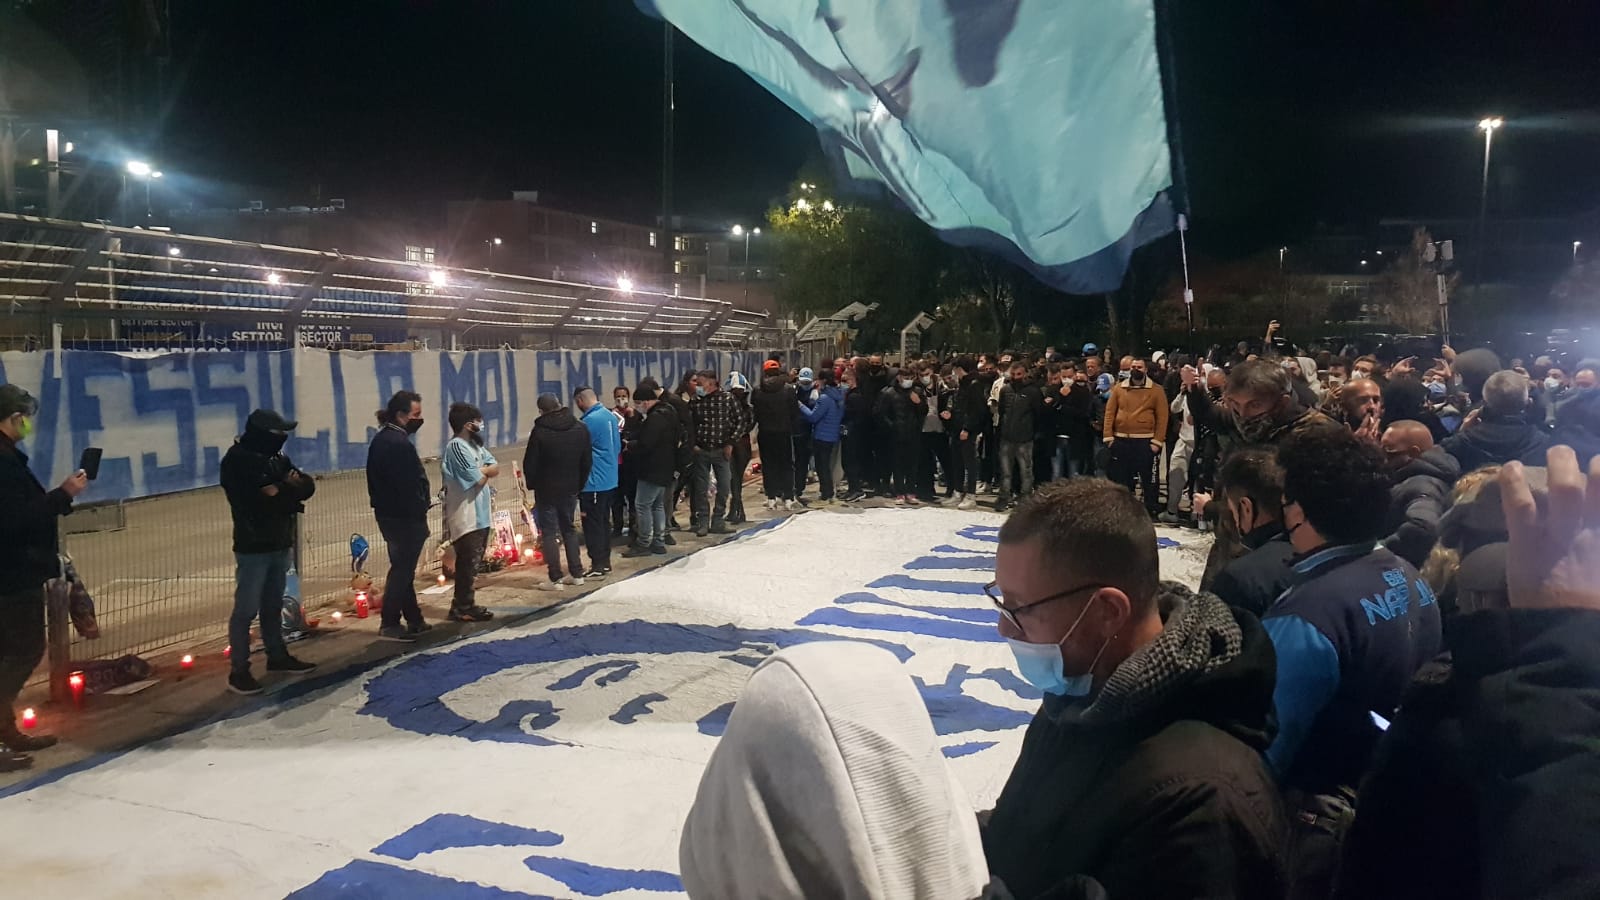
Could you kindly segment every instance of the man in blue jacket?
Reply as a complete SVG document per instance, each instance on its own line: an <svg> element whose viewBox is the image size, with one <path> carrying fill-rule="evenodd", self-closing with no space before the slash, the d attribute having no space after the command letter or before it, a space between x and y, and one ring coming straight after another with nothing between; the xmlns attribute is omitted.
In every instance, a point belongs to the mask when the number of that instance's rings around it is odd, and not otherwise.
<svg viewBox="0 0 1600 900"><path fill-rule="evenodd" d="M1293 434L1278 448L1284 483L1283 523L1295 551L1295 584L1264 614L1263 623L1278 655L1274 702L1280 730L1265 756L1278 777L1295 830L1290 843L1291 897L1329 897L1343 835L1354 816L1356 791L1387 721L1393 718L1409 681L1421 666L1439 652L1442 642L1440 613L1432 590L1411 565L1378 544L1385 533L1391 487L1379 449L1344 429L1316 429Z"/></svg>
<svg viewBox="0 0 1600 900"><path fill-rule="evenodd" d="M802 403L798 404L800 414L812 428L810 443L817 470L821 503L826 506L838 506L833 479L833 465L834 451L839 441L844 409L844 393L836 385L833 371L824 368L817 376L818 396L813 407Z"/></svg>
<svg viewBox="0 0 1600 900"><path fill-rule="evenodd" d="M615 502L620 454L620 421L616 415L599 403L597 395L591 388L582 387L575 394L575 403L582 421L590 436L592 467L578 499L585 546L590 558L590 570L582 577L600 579L611 573L610 512Z"/></svg>

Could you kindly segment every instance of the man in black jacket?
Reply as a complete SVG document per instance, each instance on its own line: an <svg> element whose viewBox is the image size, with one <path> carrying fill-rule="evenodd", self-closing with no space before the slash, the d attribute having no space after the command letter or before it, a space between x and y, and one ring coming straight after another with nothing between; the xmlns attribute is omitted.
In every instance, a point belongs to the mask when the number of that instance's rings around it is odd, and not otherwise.
<svg viewBox="0 0 1600 900"><path fill-rule="evenodd" d="M1483 405L1476 418L1470 417L1455 434L1439 445L1459 462L1463 474L1487 466L1513 461L1534 465L1539 463L1550 445L1549 436L1529 419L1530 383L1521 373L1508 370L1494 373L1486 381L1483 388Z"/></svg>
<svg viewBox="0 0 1600 900"><path fill-rule="evenodd" d="M1450 505L1452 487L1461 474L1459 463L1441 448L1434 446L1432 433L1426 424L1412 420L1402 420L1391 424L1382 435L1379 443L1392 479L1391 500L1384 546L1419 569L1432 550L1439 533L1440 520Z"/></svg>
<svg viewBox="0 0 1600 900"><path fill-rule="evenodd" d="M243 435L231 447L220 464L220 480L230 506L233 525L233 549L236 560L236 588L229 628L231 670L227 689L246 696L263 691L250 671L250 628L258 616L269 672L305 673L316 667L289 655L282 636L282 601L295 538L296 518L315 491L315 480L296 469L282 449L296 424L273 411L260 408L249 415Z"/></svg>
<svg viewBox="0 0 1600 900"><path fill-rule="evenodd" d="M1292 565L1295 552L1282 523L1283 472L1277 463L1275 447L1248 447L1235 452L1218 471L1216 502L1226 503L1233 521L1238 523L1246 553L1227 562L1214 580L1210 591L1228 604L1245 609L1260 618L1296 579Z"/></svg>
<svg viewBox="0 0 1600 900"><path fill-rule="evenodd" d="M527 485L534 495L535 509L549 575L548 583L540 585L541 590L558 591L565 585L582 585L584 571L580 554L581 541L575 524L578 495L587 481L593 464L591 439L588 431L553 394L543 394L536 400L540 415L535 422L529 438L523 465ZM565 549L568 570L564 577L557 539Z"/></svg>
<svg viewBox="0 0 1600 900"><path fill-rule="evenodd" d="M77 472L48 494L28 467L28 458L16 444L31 435L38 406L34 398L15 384L0 385L0 625L0 739L7 749L0 757L0 772L18 771L33 764L28 753L55 745L55 737L22 735L14 722L13 703L45 652L44 582L60 575L57 518L71 513L72 500L88 486L84 472Z"/></svg>
<svg viewBox="0 0 1600 900"><path fill-rule="evenodd" d="M875 412L880 440L887 441L892 451L892 464L888 486L900 505L917 505L916 492L917 461L921 450L921 431L929 401L909 368L902 367L894 384L883 390L878 396Z"/></svg>
<svg viewBox="0 0 1600 900"><path fill-rule="evenodd" d="M999 485L996 509L1003 511L1011 504L1014 469L1020 473L1020 496L1026 497L1032 492L1034 485L1033 461L1034 443L1038 420L1043 407L1041 390L1029 380L1026 366L1019 362L1010 367L1010 379L1000 392L999 407Z"/></svg>
<svg viewBox="0 0 1600 900"><path fill-rule="evenodd" d="M1156 534L1143 508L1125 488L1098 479L1071 479L1050 484L1023 500L1001 530L991 598L999 608L999 632L1010 642L1023 678L1045 692L1043 705L1026 731L1020 756L982 833L990 870L1018 897L1037 897L1083 876L1097 880L1109 897L1188 897L1281 898L1284 887L1280 840L1284 825L1278 793L1260 755L1272 738L1273 653L1256 617L1232 610L1212 595L1192 595L1178 584L1158 584Z"/></svg>
<svg viewBox="0 0 1600 900"><path fill-rule="evenodd" d="M416 568L430 532L426 516L431 505L429 479L411 439L424 424L420 394L401 389L377 415L380 426L369 447L366 475L370 503L388 548L390 566L383 589L380 638L398 642L415 642L418 635L431 628L423 620L415 589Z"/></svg>
<svg viewBox="0 0 1600 900"><path fill-rule="evenodd" d="M771 511L781 505L792 509L794 498L794 476L792 431L797 402L796 395L776 362L770 360L765 364L762 380L751 399L757 428L757 440L763 477L764 492L768 498L764 506Z"/></svg>
<svg viewBox="0 0 1600 900"><path fill-rule="evenodd" d="M638 478L635 500L639 531L633 546L622 555L628 558L666 554L667 525L666 500L673 482L681 429L675 407L660 396L658 387L653 383L642 382L633 395L642 421L630 436L627 449Z"/></svg>
<svg viewBox="0 0 1600 900"><path fill-rule="evenodd" d="M972 509L976 504L977 485L979 473L978 442L991 420L987 404L988 387L975 372L976 362L969 356L962 356L955 361L951 372L957 383L954 399L950 402L951 418L946 428L955 435L955 447L952 456L957 462L953 467L960 478L955 488L959 497L957 509Z"/></svg>

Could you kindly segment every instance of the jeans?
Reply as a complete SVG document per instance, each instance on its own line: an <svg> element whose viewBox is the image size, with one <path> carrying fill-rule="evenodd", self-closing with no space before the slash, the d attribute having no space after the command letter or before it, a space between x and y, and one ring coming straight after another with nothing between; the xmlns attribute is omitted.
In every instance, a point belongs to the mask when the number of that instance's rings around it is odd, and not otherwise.
<svg viewBox="0 0 1600 900"><path fill-rule="evenodd" d="M957 493L965 495L975 495L979 467L977 451L977 435L969 431L967 440L957 440L957 452L953 453L952 476L951 480Z"/></svg>
<svg viewBox="0 0 1600 900"><path fill-rule="evenodd" d="M452 609L459 611L469 610L476 605L474 587L478 567L483 557L490 532L489 528L481 528L468 533L456 539L452 544L455 554L455 577Z"/></svg>
<svg viewBox="0 0 1600 900"><path fill-rule="evenodd" d="M833 499L835 492L833 457L837 444L833 442L818 441L814 440L811 449L816 462L816 469L818 476L820 498L824 501Z"/></svg>
<svg viewBox="0 0 1600 900"><path fill-rule="evenodd" d="M730 468L731 479L729 505L729 521L746 522L746 517L743 499L744 479L752 457L750 438L746 435L735 443Z"/></svg>
<svg viewBox="0 0 1600 900"><path fill-rule="evenodd" d="M696 448L694 452L694 469L693 494L691 498L692 520L697 527L706 525L719 526L724 525L731 478L731 463L721 448L710 450ZM715 480L715 499L708 511L708 496L713 476Z"/></svg>
<svg viewBox="0 0 1600 900"><path fill-rule="evenodd" d="M0 707L0 716L0 740L18 735L14 714L14 702L44 655L46 647L46 619L43 583L35 587L0 596ZM280 568L280 579L284 571Z"/></svg>
<svg viewBox="0 0 1600 900"><path fill-rule="evenodd" d="M790 434L784 433L769 434L761 431L757 437L761 460L765 496L769 499L793 499L793 446Z"/></svg>
<svg viewBox="0 0 1600 900"><path fill-rule="evenodd" d="M956 486L951 473L949 436L942 431L922 433L917 478L917 495L923 499L932 499L937 493L937 479L936 470L942 467L949 485L949 491L953 493Z"/></svg>
<svg viewBox="0 0 1600 900"><path fill-rule="evenodd" d="M635 544L642 547L663 547L667 529L667 518L665 502L670 486L657 484L641 479L637 484L634 503L638 522L638 530L635 537Z"/></svg>
<svg viewBox="0 0 1600 900"><path fill-rule="evenodd" d="M1179 511L1180 503L1188 487L1190 470L1195 448L1193 440L1180 439L1172 445L1167 481L1167 510L1175 516Z"/></svg>
<svg viewBox="0 0 1600 900"><path fill-rule="evenodd" d="M555 498L536 497L535 513L542 540L542 551L546 559L549 577L552 582L561 580L563 576L559 544L565 548L569 575L580 578L584 573L580 552L580 538L575 524L577 496L569 495Z"/></svg>
<svg viewBox="0 0 1600 900"><path fill-rule="evenodd" d="M269 659L282 657L287 653L282 635L282 605L288 567L290 563L290 551L285 549L263 553L236 553L236 587L233 608L228 627L231 665L233 673L244 673L250 670L250 627L259 615L261 636ZM384 603L385 616L390 604Z"/></svg>
<svg viewBox="0 0 1600 900"><path fill-rule="evenodd" d="M1108 472L1111 480L1128 488L1130 492L1135 490L1136 482L1142 487L1144 504L1147 509L1154 511L1159 509L1159 499L1154 478L1154 459L1156 451L1152 447L1150 438L1115 438L1112 443Z"/></svg>
<svg viewBox="0 0 1600 900"><path fill-rule="evenodd" d="M1059 480L1064 477L1075 478L1083 474L1083 462L1073 451L1071 439L1064 436L1057 436L1055 440L1055 446L1051 461L1052 475L1052 480Z"/></svg>
<svg viewBox="0 0 1600 900"><path fill-rule="evenodd" d="M388 546L390 566L385 582L381 612L381 623L384 627L397 626L403 617L407 624L420 625L423 621L414 586L417 565L430 533L426 520L378 518L378 526Z"/></svg>
<svg viewBox="0 0 1600 900"><path fill-rule="evenodd" d="M1032 493L1034 485L1033 464L1033 456L1034 446L1032 441L1020 442L1003 441L999 441L999 476L998 499L1002 506L1010 502L1014 473L1020 473L1021 481L1020 496L1026 496Z"/></svg>
<svg viewBox="0 0 1600 900"><path fill-rule="evenodd" d="M620 532L625 525L631 530L637 530L637 513L633 506L636 492L637 476L625 459L619 466L619 478L611 513L613 531Z"/></svg>
<svg viewBox="0 0 1600 900"><path fill-rule="evenodd" d="M603 491L586 491L579 495L584 543L589 555L590 565L597 569L611 569L611 539L609 514L616 501L617 491L612 489ZM573 575L582 575L582 571L574 571Z"/></svg>
<svg viewBox="0 0 1600 900"><path fill-rule="evenodd" d="M812 435L808 434L795 434L792 439L794 466L794 497L799 498L804 494L814 452ZM819 463L818 469L822 468Z"/></svg>

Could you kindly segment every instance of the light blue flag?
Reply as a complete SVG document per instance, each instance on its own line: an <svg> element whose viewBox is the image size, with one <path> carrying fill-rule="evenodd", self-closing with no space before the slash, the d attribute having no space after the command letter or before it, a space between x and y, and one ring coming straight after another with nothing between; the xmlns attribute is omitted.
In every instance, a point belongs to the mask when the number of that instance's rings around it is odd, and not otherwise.
<svg viewBox="0 0 1600 900"><path fill-rule="evenodd" d="M707 50L737 65L818 128L826 144L841 153L850 176L883 184L950 242L998 249L1062 290L1094 294L1119 287L1131 250L1172 230L1175 218L1167 197L1172 177L1152 0L638 0L641 7L666 19Z"/></svg>

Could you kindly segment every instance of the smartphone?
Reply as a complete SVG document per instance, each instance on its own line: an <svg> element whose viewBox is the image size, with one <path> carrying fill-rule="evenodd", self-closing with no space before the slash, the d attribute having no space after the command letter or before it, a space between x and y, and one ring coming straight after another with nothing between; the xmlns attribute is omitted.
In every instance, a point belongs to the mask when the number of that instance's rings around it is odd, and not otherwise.
<svg viewBox="0 0 1600 900"><path fill-rule="evenodd" d="M78 468L84 472L88 480L96 480L103 452L102 448L88 447L82 453Z"/></svg>

